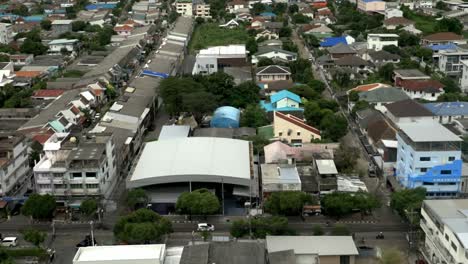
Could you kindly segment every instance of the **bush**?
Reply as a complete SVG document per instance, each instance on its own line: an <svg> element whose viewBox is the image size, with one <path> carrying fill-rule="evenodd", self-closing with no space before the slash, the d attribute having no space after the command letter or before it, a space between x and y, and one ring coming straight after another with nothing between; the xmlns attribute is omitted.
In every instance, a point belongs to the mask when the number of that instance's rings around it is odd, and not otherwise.
<svg viewBox="0 0 468 264"><path fill-rule="evenodd" d="M318 225L314 225L312 229L313 231L313 235L316 236L320 236L324 235L324 231L322 227L321 226L317 224Z"/></svg>
<svg viewBox="0 0 468 264"><path fill-rule="evenodd" d="M41 220L48 219L52 218L56 207L56 201L54 197L48 194L44 195L32 194L26 201L22 209L22 213L27 216L31 216L32 218Z"/></svg>
<svg viewBox="0 0 468 264"><path fill-rule="evenodd" d="M305 192L295 191L284 191L282 192L275 192L270 195L267 199L264 204L265 211L275 215L301 215L303 206L307 204L314 204L318 201L314 201L313 197Z"/></svg>
<svg viewBox="0 0 468 264"><path fill-rule="evenodd" d="M265 217L255 218L251 219L251 226L252 234L254 238L264 238L268 235L294 235L294 231L288 228L288 219L284 217L272 216L274 217ZM230 232L232 236L238 238L243 237L249 235L249 220L235 220L232 225Z"/></svg>
<svg viewBox="0 0 468 264"><path fill-rule="evenodd" d="M25 240L33 244L37 247L39 247L41 243L43 243L44 242L47 235L46 234L35 229L25 229L27 230L23 230L22 233L24 237Z"/></svg>

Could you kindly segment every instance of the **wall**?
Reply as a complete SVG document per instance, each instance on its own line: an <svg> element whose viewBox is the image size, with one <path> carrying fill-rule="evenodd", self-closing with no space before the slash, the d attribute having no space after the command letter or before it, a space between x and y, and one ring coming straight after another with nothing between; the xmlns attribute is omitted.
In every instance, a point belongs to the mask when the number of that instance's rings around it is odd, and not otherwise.
<svg viewBox="0 0 468 264"><path fill-rule="evenodd" d="M290 76L286 75L257 75L257 80L260 81L267 82L271 81L284 80L289 80L290 78Z"/></svg>
<svg viewBox="0 0 468 264"><path fill-rule="evenodd" d="M434 93L428 93L421 91L412 91L404 89L402 90L412 99L423 99L429 101L437 101L437 98L444 92Z"/></svg>
<svg viewBox="0 0 468 264"><path fill-rule="evenodd" d="M340 264L340 256L320 256L319 258L320 262L318 263L323 264ZM355 258L354 256L350 256L350 264L354 264L355 262Z"/></svg>
<svg viewBox="0 0 468 264"><path fill-rule="evenodd" d="M315 134L310 132L303 128L290 123L282 119L275 116L274 119L274 137L278 137L282 140L286 140L289 144L293 140L299 140L303 143L310 143L311 140L316 138L321 139L320 135ZM288 137L288 131L291 130L291 133ZM297 134L299 131L299 135ZM281 137L280 135L281 132Z"/></svg>
<svg viewBox="0 0 468 264"><path fill-rule="evenodd" d="M367 44L368 49L372 49L378 51L382 50L383 48L383 47L392 45L397 46L398 46L398 40L388 40L382 41L381 42L380 37L368 37Z"/></svg>
<svg viewBox="0 0 468 264"><path fill-rule="evenodd" d="M276 108L281 108L288 107L299 108L299 103L295 101L288 98L283 98L285 99L282 99L277 102L276 103Z"/></svg>

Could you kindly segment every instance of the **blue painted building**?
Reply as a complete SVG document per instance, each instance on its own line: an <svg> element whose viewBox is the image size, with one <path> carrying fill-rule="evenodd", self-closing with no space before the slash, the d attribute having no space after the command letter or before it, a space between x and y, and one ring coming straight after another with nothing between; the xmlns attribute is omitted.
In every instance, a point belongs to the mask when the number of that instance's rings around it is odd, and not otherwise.
<svg viewBox="0 0 468 264"><path fill-rule="evenodd" d="M263 100L260 102L263 109L268 112L279 111L279 112L302 111L304 110L300 106L301 102L301 98L297 95L287 90L282 90L282 91L275 93L270 96L270 101L268 102Z"/></svg>
<svg viewBox="0 0 468 264"><path fill-rule="evenodd" d="M396 174L396 178L403 187L413 189L411 188L422 187L426 188L428 197L445 197L456 196L460 189L460 183L462 171L461 146L461 139L439 123L430 121L422 121L418 122L411 122L399 124L400 128L397 134L398 148L397 153Z"/></svg>
<svg viewBox="0 0 468 264"><path fill-rule="evenodd" d="M237 128L239 127L240 117L240 110L236 108L229 106L223 106L216 109L212 118L210 124L211 127L220 128Z"/></svg>

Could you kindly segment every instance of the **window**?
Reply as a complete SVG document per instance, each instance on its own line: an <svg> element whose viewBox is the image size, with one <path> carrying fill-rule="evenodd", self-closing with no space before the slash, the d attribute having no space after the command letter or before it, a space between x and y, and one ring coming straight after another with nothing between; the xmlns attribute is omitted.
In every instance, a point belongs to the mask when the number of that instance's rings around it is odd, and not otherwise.
<svg viewBox="0 0 468 264"><path fill-rule="evenodd" d="M457 247L452 241L451 244L452 249L456 252L457 251Z"/></svg>
<svg viewBox="0 0 468 264"><path fill-rule="evenodd" d="M420 157L420 161L429 161L432 159L429 157Z"/></svg>
<svg viewBox="0 0 468 264"><path fill-rule="evenodd" d="M444 185L442 186L447 185L456 185L456 183L454 182L441 182L437 184L440 185Z"/></svg>
<svg viewBox="0 0 468 264"><path fill-rule="evenodd" d="M434 183L432 182L423 182L423 185L434 185Z"/></svg>
<svg viewBox="0 0 468 264"><path fill-rule="evenodd" d="M278 135L279 136L281 137L283 133L281 132L279 132Z"/></svg>
<svg viewBox="0 0 468 264"><path fill-rule="evenodd" d="M450 170L441 170L440 173L441 174L445 175L450 174L453 172Z"/></svg>
<svg viewBox="0 0 468 264"><path fill-rule="evenodd" d="M455 157L449 157L448 160L450 161L454 161L455 159Z"/></svg>
<svg viewBox="0 0 468 264"><path fill-rule="evenodd" d="M448 241L449 241L449 237L446 233L445 235L445 239Z"/></svg>
<svg viewBox="0 0 468 264"><path fill-rule="evenodd" d="M97 177L97 173L95 172L86 172L86 177L88 178L92 178L90 177L95 178Z"/></svg>
<svg viewBox="0 0 468 264"><path fill-rule="evenodd" d="M83 188L82 184L70 184L70 188L73 189L82 189Z"/></svg>
<svg viewBox="0 0 468 264"><path fill-rule="evenodd" d="M63 184L54 184L54 188L57 189L64 189L66 186Z"/></svg>
<svg viewBox="0 0 468 264"><path fill-rule="evenodd" d="M97 189L99 186L99 184L86 184L86 188L89 189Z"/></svg>
<svg viewBox="0 0 468 264"><path fill-rule="evenodd" d="M72 178L81 178L82 177L82 173L80 172L75 172L71 174L72 176Z"/></svg>
<svg viewBox="0 0 468 264"><path fill-rule="evenodd" d="M350 264L350 256L340 256L340 264Z"/></svg>
<svg viewBox="0 0 468 264"><path fill-rule="evenodd" d="M300 136L301 134L301 132L297 132L297 136Z"/></svg>
<svg viewBox="0 0 468 264"><path fill-rule="evenodd" d="M59 178L64 176L64 174L62 173L53 173L53 177L55 178Z"/></svg>
<svg viewBox="0 0 468 264"><path fill-rule="evenodd" d="M51 185L49 184L40 184L38 185L40 189L51 189Z"/></svg>
<svg viewBox="0 0 468 264"><path fill-rule="evenodd" d="M427 168L420 168L420 172L427 172Z"/></svg>

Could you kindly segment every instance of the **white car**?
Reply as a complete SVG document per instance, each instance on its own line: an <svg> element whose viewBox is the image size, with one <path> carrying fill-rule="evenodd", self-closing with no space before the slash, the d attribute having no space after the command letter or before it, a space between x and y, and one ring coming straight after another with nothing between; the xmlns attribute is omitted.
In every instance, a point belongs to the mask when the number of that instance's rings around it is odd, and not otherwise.
<svg viewBox="0 0 468 264"><path fill-rule="evenodd" d="M197 229L197 231L214 231L215 229L213 225L206 223L199 223Z"/></svg>
<svg viewBox="0 0 468 264"><path fill-rule="evenodd" d="M13 247L17 246L17 238L15 237L6 237L2 240L1 245L1 246L6 247Z"/></svg>

